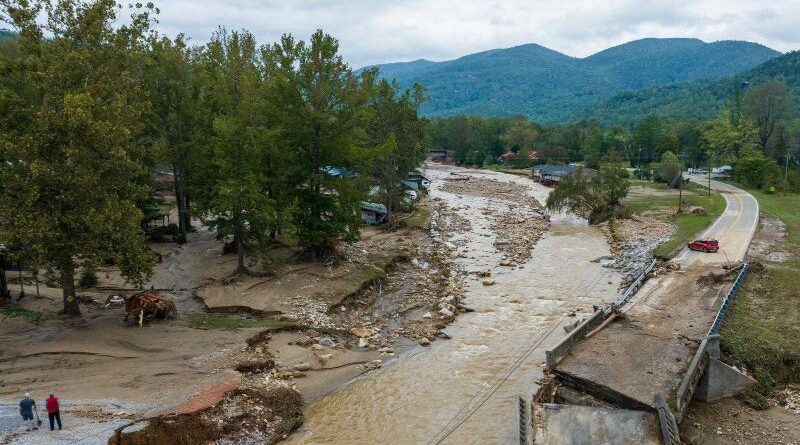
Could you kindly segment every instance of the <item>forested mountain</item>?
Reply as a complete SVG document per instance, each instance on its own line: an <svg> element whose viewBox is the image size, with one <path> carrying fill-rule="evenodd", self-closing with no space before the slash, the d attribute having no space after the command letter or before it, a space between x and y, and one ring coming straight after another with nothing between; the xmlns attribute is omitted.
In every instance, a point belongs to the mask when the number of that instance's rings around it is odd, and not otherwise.
<svg viewBox="0 0 800 445"><path fill-rule="evenodd" d="M641 120L643 116L652 115L667 118L682 118L709 119L715 116L723 105L729 101L737 89L743 93L750 85L756 85L772 79L781 78L795 98L800 98L800 52L796 51L772 59L756 67L736 75L718 79L706 79L665 86L650 88L634 92L620 94L600 104L590 106L571 117L575 119L594 119L608 123L631 123ZM800 114L800 101L794 100L794 112Z"/></svg>
<svg viewBox="0 0 800 445"><path fill-rule="evenodd" d="M431 99L422 110L432 116L467 114L472 115L524 115L543 122L563 120L577 111L626 91L704 78L730 75L755 66L781 53L754 43L735 41L706 43L696 39L642 39L612 48L585 58L576 58L533 44L472 54L451 61L433 62L425 60L376 66L384 77L396 79L404 88L417 82L426 86Z"/></svg>

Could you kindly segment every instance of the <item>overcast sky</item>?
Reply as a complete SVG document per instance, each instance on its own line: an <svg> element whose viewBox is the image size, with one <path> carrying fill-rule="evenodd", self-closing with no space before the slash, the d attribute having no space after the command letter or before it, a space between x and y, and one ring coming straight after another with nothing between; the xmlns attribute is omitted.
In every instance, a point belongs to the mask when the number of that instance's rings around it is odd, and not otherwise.
<svg viewBox="0 0 800 445"><path fill-rule="evenodd" d="M370 64L419 59L446 60L479 51L528 43L537 43L573 56L582 57L612 46L643 37L695 37L707 41L730 39L754 41L784 52L800 48L800 0L761 1L757 0L568 0L553 1L531 0L478 1L467 0L156 0L161 10L159 29L171 35L183 32L197 42L205 42L219 24L231 29L247 28L263 43L270 43L286 32L305 39L318 27L339 38L342 54L354 68Z"/></svg>

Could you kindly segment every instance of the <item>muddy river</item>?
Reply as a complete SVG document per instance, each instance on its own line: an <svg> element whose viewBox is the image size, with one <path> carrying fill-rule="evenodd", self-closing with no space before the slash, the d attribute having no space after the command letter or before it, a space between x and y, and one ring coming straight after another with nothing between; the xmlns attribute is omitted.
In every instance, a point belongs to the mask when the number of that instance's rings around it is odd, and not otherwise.
<svg viewBox="0 0 800 445"><path fill-rule="evenodd" d="M475 274L468 274L463 302L476 311L459 316L445 331L453 338L435 342L428 348L417 348L399 357L391 364L352 382L340 390L311 403L307 409L305 425L286 442L292 444L501 444L518 442L516 418L517 395L530 398L542 373L545 350L564 336L562 326L576 320L568 315L577 311L577 317L588 314L592 305L613 300L620 280L615 272L591 261L610 252L602 232L577 219L562 215L553 215L551 228L538 242L531 258L517 267L499 267L502 257L494 245L497 236L490 228L491 221L484 211L488 209L503 211L508 210L508 202L488 198L450 194L440 189L452 172L523 184L530 194L542 202L550 190L525 178L506 174L444 167L428 169L432 183L431 196L441 198L471 223L471 230L440 240L455 244L463 254L456 262L464 272L490 271L496 284L486 287Z"/></svg>

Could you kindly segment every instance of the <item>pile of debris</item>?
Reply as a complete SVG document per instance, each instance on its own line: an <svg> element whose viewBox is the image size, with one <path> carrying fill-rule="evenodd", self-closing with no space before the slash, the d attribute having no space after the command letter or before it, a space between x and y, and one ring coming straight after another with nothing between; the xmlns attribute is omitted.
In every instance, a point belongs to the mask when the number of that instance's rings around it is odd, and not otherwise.
<svg viewBox="0 0 800 445"><path fill-rule="evenodd" d="M675 230L673 225L663 220L660 214L648 213L641 215L636 215L629 218L616 220L613 224L605 223L599 226L609 241L614 261L610 262L603 262L604 267L612 267L620 272L624 281L630 281L638 275L653 259L651 252L659 245L667 241Z"/></svg>
<svg viewBox="0 0 800 445"><path fill-rule="evenodd" d="M523 263L529 259L533 248L545 231L549 228L550 222L549 217L536 209L522 207L510 206L509 210L501 214L492 221L491 229L495 232L497 239L495 246L499 252L503 253L505 258L502 262L501 266L512 266Z"/></svg>
<svg viewBox="0 0 800 445"><path fill-rule="evenodd" d="M125 298L125 309L126 313L125 320L128 321L131 315L140 326L146 321L173 319L177 317L177 310L174 302L161 297L149 291L145 291L137 293Z"/></svg>
<svg viewBox="0 0 800 445"><path fill-rule="evenodd" d="M448 181L441 186L441 190L446 192L463 196L473 196L486 198L497 199L533 208L541 208L542 207L538 200L530 194L525 186L514 182L501 181L471 176L468 176L466 180Z"/></svg>

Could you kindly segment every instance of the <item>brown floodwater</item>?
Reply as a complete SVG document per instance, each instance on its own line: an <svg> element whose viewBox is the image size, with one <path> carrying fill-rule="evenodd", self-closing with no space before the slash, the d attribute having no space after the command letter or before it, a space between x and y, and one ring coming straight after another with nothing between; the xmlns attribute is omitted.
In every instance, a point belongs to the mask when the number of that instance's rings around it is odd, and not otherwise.
<svg viewBox="0 0 800 445"><path fill-rule="evenodd" d="M498 267L502 256L493 245L496 236L490 229L491 217L481 214L486 209L507 210L508 202L487 198L449 194L439 188L452 171L526 185L529 193L542 201L550 191L526 178L493 172L437 167L428 170L432 183L431 196L440 198L470 221L472 228L466 233L453 234L440 241L454 243L466 256L454 260L466 272L491 271L496 284L484 287L476 275L470 273L465 284L464 303L476 311L461 315L446 330L452 339L436 341L428 348L415 348L380 370L363 376L337 391L315 401L307 406L304 426L286 441L291 444L494 444L517 443L516 405L518 394L528 399L537 389L536 381L541 377L545 350L559 341L565 331L560 327L576 319L566 315L577 309L579 316L589 314L592 305L615 299L620 277L613 271L591 260L610 253L608 244L600 231L566 215L553 215L551 228L538 242L530 259L518 268Z"/></svg>

